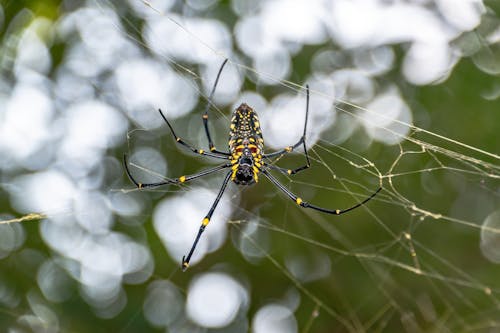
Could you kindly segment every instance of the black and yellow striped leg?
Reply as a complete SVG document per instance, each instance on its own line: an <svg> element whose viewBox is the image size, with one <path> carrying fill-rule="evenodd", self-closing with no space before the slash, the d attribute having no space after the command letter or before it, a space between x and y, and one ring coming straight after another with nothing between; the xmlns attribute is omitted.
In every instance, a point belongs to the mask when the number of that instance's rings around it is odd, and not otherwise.
<svg viewBox="0 0 500 333"><path fill-rule="evenodd" d="M183 256L182 261L182 270L185 271L189 267L189 263L192 255L202 234L209 223L213 213L223 194L227 185L230 179L231 173L230 171L226 176L221 187L217 196L208 213L203 220L193 244L187 256Z"/></svg>
<svg viewBox="0 0 500 333"><path fill-rule="evenodd" d="M302 137L301 138L298 142L291 146L289 146L281 150L274 152L266 154L262 154L263 158L268 159L277 157L290 153L295 150L295 149L301 145L305 145L305 139L306 138Z"/></svg>
<svg viewBox="0 0 500 333"><path fill-rule="evenodd" d="M266 164L265 166L270 169L272 169L278 171L283 174L288 175L293 175L310 167L308 166L310 165L305 165L295 169L288 169L276 166L277 165L270 164Z"/></svg>
<svg viewBox="0 0 500 333"><path fill-rule="evenodd" d="M164 115L161 109L159 109L159 111L162 117L168 126L176 142L181 145L187 148L193 152L197 154L199 154L215 158L222 159L227 159L230 155L229 153L223 152L209 152L205 151L202 149L198 149L192 146L184 141L179 137L176 134L171 125Z"/></svg>
<svg viewBox="0 0 500 333"><path fill-rule="evenodd" d="M129 178L139 189L156 187L164 185L174 184L178 184L193 180L194 179L205 176L226 168L230 167L232 165L229 163L220 165L213 168L207 169L191 175L181 176L177 178L173 179L168 179L164 181L152 183L145 183L137 182L132 175L128 167L127 159L127 155L124 154L123 161L127 175Z"/></svg>
<svg viewBox="0 0 500 333"><path fill-rule="evenodd" d="M310 162L306 145L306 133L308 120L309 106L309 87L310 86L306 85L306 110L304 126L303 134L299 141L293 145L285 148L279 151L263 155L263 158L268 159L275 157L278 157L291 152L301 145L303 146L304 151L306 160L306 164L303 166L294 170L293 174L306 169L310 167ZM288 169L285 169L287 172L288 174Z"/></svg>
<svg viewBox="0 0 500 333"><path fill-rule="evenodd" d="M212 102L212 99L221 74L224 67L228 60L229 59L225 59L220 68L210 94L209 98L208 98L206 107L202 116L205 132L207 137L210 151L216 153L222 154L226 154L225 152L221 152L216 149L213 143L208 126L208 111Z"/></svg>
<svg viewBox="0 0 500 333"><path fill-rule="evenodd" d="M329 214L340 215L350 211L363 205L374 197L382 188L380 187L372 194L361 202L353 206L346 209L328 209L317 206L304 201L289 190L283 185L273 176L266 170L262 170L263 174L268 177L268 179L298 205L304 208L309 208Z"/></svg>

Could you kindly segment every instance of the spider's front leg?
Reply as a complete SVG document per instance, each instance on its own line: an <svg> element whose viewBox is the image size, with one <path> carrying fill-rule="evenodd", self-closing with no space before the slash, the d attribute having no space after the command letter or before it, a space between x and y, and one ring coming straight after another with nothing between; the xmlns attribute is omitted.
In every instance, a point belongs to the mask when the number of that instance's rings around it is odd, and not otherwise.
<svg viewBox="0 0 500 333"><path fill-rule="evenodd" d="M292 200L301 207L305 208L309 208L325 213L337 215L340 215L355 209L363 205L372 199L376 195L381 191L382 187L380 187L373 193L362 201L355 205L345 209L330 209L317 206L303 200L289 190L283 185L273 176L266 170L262 170L262 173L276 186L283 192Z"/></svg>
<svg viewBox="0 0 500 333"><path fill-rule="evenodd" d="M221 187L217 196L208 213L202 221L200 228L191 248L187 256L182 257L182 271L186 271L189 266L189 264L192 254L193 254L199 240L206 227L209 223L213 213L223 194L230 178L232 172L229 172L226 176Z"/></svg>
<svg viewBox="0 0 500 333"><path fill-rule="evenodd" d="M200 177L208 175L220 170L233 166L229 163L223 164L209 169L203 170L197 173L189 175L184 175L174 179L168 179L164 181L152 183L142 183L137 181L132 175L130 171L128 166L127 155L123 155L123 161L124 165L128 178L134 183L136 187L140 189L158 187L158 186L174 184L179 184L196 179Z"/></svg>

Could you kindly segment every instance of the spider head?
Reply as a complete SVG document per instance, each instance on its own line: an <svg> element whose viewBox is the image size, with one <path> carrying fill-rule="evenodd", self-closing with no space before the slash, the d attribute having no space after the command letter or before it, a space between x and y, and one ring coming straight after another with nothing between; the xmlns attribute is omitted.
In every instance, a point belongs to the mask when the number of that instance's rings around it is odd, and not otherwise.
<svg viewBox="0 0 500 333"><path fill-rule="evenodd" d="M249 185L255 182L255 176L253 167L254 163L252 158L248 156L242 156L239 161L238 166L233 175L233 180L236 184L243 185Z"/></svg>
<svg viewBox="0 0 500 333"><path fill-rule="evenodd" d="M235 176L234 182L237 184L242 185L249 185L255 182L254 175L252 168L253 167L245 166L240 166L237 170Z"/></svg>

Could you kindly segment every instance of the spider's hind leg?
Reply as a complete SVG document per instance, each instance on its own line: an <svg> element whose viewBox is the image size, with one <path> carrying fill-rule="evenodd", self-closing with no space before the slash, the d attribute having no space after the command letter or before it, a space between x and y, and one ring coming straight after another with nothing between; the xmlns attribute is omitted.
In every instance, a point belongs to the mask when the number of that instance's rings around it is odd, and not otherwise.
<svg viewBox="0 0 500 333"><path fill-rule="evenodd" d="M279 157L286 154L290 153L302 144L306 160L306 164L305 165L295 169L287 169L275 166L268 164L271 168L279 171L282 173L290 175L295 174L310 167L310 160L308 155L308 151L306 145L306 135L308 119L309 107L309 87L310 86L306 85L306 109L304 125L303 134L299 141L293 145L285 148L276 152L271 153L262 155L264 156L262 157L268 160L271 158Z"/></svg>
<svg viewBox="0 0 500 333"><path fill-rule="evenodd" d="M158 111L168 126L176 142L182 146L186 147L194 153L211 157L221 159L227 159L230 155L229 153L223 152L214 151L212 152L205 151L202 149L198 149L192 146L176 135L175 131L174 131L172 126L163 113L161 109L158 110Z"/></svg>
<svg viewBox="0 0 500 333"><path fill-rule="evenodd" d="M283 185L273 176L266 170L263 170L262 173L276 186L283 192L292 200L301 207L305 208L309 208L325 213L336 215L340 215L355 209L363 205L369 201L374 197L381 191L382 187L380 187L373 193L371 195L355 205L345 209L329 209L317 206L303 200L289 190Z"/></svg>
<svg viewBox="0 0 500 333"><path fill-rule="evenodd" d="M208 111L212 102L213 96L223 69L226 64L228 60L229 59L225 59L220 68L217 75L209 97L204 112L202 116L203 122L204 127L207 138L210 151L214 153L221 154L227 154L216 149L211 137L208 125Z"/></svg>

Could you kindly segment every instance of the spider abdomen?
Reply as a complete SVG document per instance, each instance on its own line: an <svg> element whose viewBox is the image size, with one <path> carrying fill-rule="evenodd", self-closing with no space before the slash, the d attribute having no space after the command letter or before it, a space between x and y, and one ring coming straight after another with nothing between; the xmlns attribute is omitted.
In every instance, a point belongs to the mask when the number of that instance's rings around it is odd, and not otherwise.
<svg viewBox="0 0 500 333"><path fill-rule="evenodd" d="M230 158L233 165L231 179L236 183L242 185L249 185L258 181L258 174L262 165L262 157L264 140L263 139L258 117L255 111L247 104L243 103L235 110L231 120L228 145L231 154Z"/></svg>

